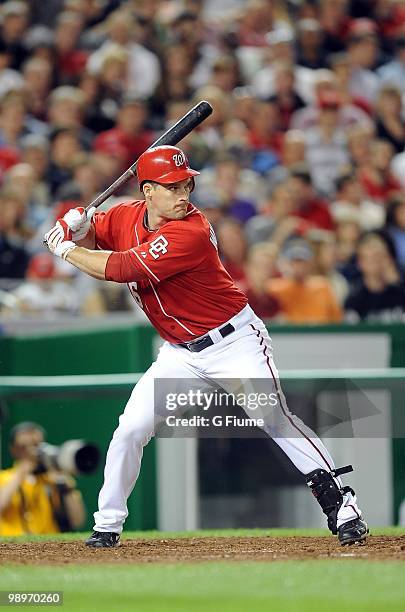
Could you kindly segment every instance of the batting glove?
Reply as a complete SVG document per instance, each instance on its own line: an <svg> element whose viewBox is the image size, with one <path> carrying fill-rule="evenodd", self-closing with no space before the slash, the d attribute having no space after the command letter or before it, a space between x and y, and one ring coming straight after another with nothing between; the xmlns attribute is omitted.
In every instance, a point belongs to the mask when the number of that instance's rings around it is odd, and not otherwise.
<svg viewBox="0 0 405 612"><path fill-rule="evenodd" d="M82 240L87 236L91 226L92 217L96 209L95 207L91 207L87 213L83 207L78 207L69 210L64 216L63 219L71 231L72 232L71 239L75 242Z"/></svg>
<svg viewBox="0 0 405 612"><path fill-rule="evenodd" d="M76 244L71 240L72 236L72 232L64 220L60 219L52 229L44 235L44 239L49 250L55 255L65 260L69 252L75 248L76 248Z"/></svg>

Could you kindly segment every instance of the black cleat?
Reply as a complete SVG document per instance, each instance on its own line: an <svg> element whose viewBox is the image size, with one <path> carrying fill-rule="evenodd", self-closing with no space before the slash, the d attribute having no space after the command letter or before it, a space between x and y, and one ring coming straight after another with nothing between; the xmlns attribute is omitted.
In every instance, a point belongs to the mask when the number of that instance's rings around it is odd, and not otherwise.
<svg viewBox="0 0 405 612"><path fill-rule="evenodd" d="M92 535L86 540L86 546L98 548L99 547L115 547L120 546L120 534L113 532L103 532L93 531Z"/></svg>
<svg viewBox="0 0 405 612"><path fill-rule="evenodd" d="M364 543L369 532L369 530L366 522L359 518L346 522L338 528L338 537L339 541L342 546L346 545L350 545L360 543Z"/></svg>

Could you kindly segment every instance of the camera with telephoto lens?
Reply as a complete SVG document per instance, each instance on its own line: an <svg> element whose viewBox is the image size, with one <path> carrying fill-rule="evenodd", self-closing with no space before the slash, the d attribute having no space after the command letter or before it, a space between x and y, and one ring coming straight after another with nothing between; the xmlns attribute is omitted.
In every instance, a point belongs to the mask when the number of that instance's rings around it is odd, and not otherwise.
<svg viewBox="0 0 405 612"><path fill-rule="evenodd" d="M34 473L42 473L51 470L60 470L75 475L88 474L94 472L97 468L100 458L100 452L96 445L79 440L69 440L59 446L52 445L45 442L39 445L38 452L39 465Z"/></svg>

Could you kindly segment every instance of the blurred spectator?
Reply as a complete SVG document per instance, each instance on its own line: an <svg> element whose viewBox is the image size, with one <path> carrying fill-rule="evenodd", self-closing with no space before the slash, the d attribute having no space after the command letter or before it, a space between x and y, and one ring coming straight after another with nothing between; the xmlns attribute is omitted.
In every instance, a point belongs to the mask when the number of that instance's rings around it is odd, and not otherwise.
<svg viewBox="0 0 405 612"><path fill-rule="evenodd" d="M373 70L375 67L378 55L378 48L377 27L374 21L367 19L353 20L350 29L347 50L351 71L350 90L353 96L362 97L366 99L369 103L373 103L376 97L379 85L379 79L377 75Z"/></svg>
<svg viewBox="0 0 405 612"><path fill-rule="evenodd" d="M218 241L218 249L223 265L232 278L242 287L246 285L245 265L247 250L247 246L244 233L239 223L231 218L227 218L220 221L215 229Z"/></svg>
<svg viewBox="0 0 405 612"><path fill-rule="evenodd" d="M0 193L0 278L12 279L15 278L23 278L28 264L29 258L24 246L24 240L27 235L23 224L25 215L24 203L17 194L9 190L2 190Z"/></svg>
<svg viewBox="0 0 405 612"><path fill-rule="evenodd" d="M46 121L47 111L46 101L51 89L52 83L52 64L48 61L42 58L30 58L23 64L22 71L27 92L27 108L29 113L36 118L42 121Z"/></svg>
<svg viewBox="0 0 405 612"><path fill-rule="evenodd" d="M314 100L312 104L294 113L291 119L290 128L297 129L305 131L319 124L320 108L320 101L323 97L331 95L341 96L339 81L337 77L332 71L325 69L321 69L315 72L314 81ZM344 99L345 91L343 91L343 98L342 103L339 107L338 120L338 126L343 129L350 128L357 125L372 126L370 118L364 110Z"/></svg>
<svg viewBox="0 0 405 612"><path fill-rule="evenodd" d="M365 196L361 183L355 173L351 172L347 172L339 176L336 181L336 200L331 206L332 215L336 222L348 215L353 214L354 216L358 215L360 225L363 230L369 230L381 228L385 222L385 211L383 207Z"/></svg>
<svg viewBox="0 0 405 612"><path fill-rule="evenodd" d="M52 69L54 81L57 79L56 68L56 58L54 32L49 28L43 25L35 25L26 32L24 39L24 43L29 53L30 59L42 59L52 64L53 70Z"/></svg>
<svg viewBox="0 0 405 612"><path fill-rule="evenodd" d="M308 229L316 227L321 229L334 230L334 225L333 220L329 210L327 202L319 197L315 192L313 186L311 176L308 169L305 165L297 165L291 168L290 177L288 180L288 185L295 200L296 204L294 215L303 220L302 226L306 225Z"/></svg>
<svg viewBox="0 0 405 612"><path fill-rule="evenodd" d="M102 95L102 100L101 104L106 104L108 101L117 107L121 98L129 88L129 55L127 50L124 46L118 45L111 45L105 52L102 59L99 73L97 75Z"/></svg>
<svg viewBox="0 0 405 612"><path fill-rule="evenodd" d="M401 186L403 191L405 188L405 149L403 152L397 155L392 158L390 170L395 178Z"/></svg>
<svg viewBox="0 0 405 612"><path fill-rule="evenodd" d="M275 276L275 267L278 251L277 245L267 242L258 242L249 249L245 268L246 272L246 283L243 288L248 298L251 307L256 315L264 319L270 319L275 317L279 311L279 306L277 300L267 293L267 284L271 277Z"/></svg>
<svg viewBox="0 0 405 612"><path fill-rule="evenodd" d="M0 100L0 147L5 146L18 151L21 143L21 139L28 134L46 134L47 128L45 124L29 116L26 111L25 95L21 92L11 91Z"/></svg>
<svg viewBox="0 0 405 612"><path fill-rule="evenodd" d="M86 149L90 149L94 134L83 125L84 117L84 106L85 100L83 92L78 87L68 86L61 86L52 91L49 98L48 119L50 125L51 133L62 128L74 130L78 137L82 146Z"/></svg>
<svg viewBox="0 0 405 612"><path fill-rule="evenodd" d="M325 37L325 48L327 52L337 52L343 50L350 23L348 12L349 4L349 0L321 0L319 4L320 6L320 21Z"/></svg>
<svg viewBox="0 0 405 612"><path fill-rule="evenodd" d="M13 90L21 90L24 86L24 80L20 73L17 70L10 68L12 61L12 55L10 50L0 36L0 97L2 97L10 91Z"/></svg>
<svg viewBox="0 0 405 612"><path fill-rule="evenodd" d="M345 134L338 124L338 116L340 104L340 98L333 92L323 94L319 101L319 108L318 125L307 132L306 137L306 158L311 174L315 189L325 196L330 197L334 195L335 180L341 171L349 162L349 157L347 151Z"/></svg>
<svg viewBox="0 0 405 612"><path fill-rule="evenodd" d="M282 144L280 164L271 169L267 174L268 181L271 187L284 180L289 177L291 169L298 164L304 164L306 157L306 144L305 133L300 130L289 130L284 135Z"/></svg>
<svg viewBox="0 0 405 612"><path fill-rule="evenodd" d="M122 157L123 161L123 169L127 168L151 145L153 138L152 133L145 128L145 124L147 116L147 109L145 104L142 100L127 94L122 100L118 112L115 127L98 135L94 141L93 147L96 152L109 152L113 149L120 150L125 153Z"/></svg>
<svg viewBox="0 0 405 612"><path fill-rule="evenodd" d="M56 21L55 35L54 40L55 44L56 64L58 73L59 83L69 85L74 84L76 79L83 70L87 62L88 52L80 48L80 38L85 24L83 16L80 13L72 11L66 11L59 14Z"/></svg>
<svg viewBox="0 0 405 612"><path fill-rule="evenodd" d="M234 118L240 120L248 125L251 117L254 113L256 99L251 88L247 87L237 87L232 93L232 107L231 111Z"/></svg>
<svg viewBox="0 0 405 612"><path fill-rule="evenodd" d="M402 0L377 0L377 5L375 9L375 17L379 24L380 30L388 40L395 37L403 31L403 26L405 22L405 7Z"/></svg>
<svg viewBox="0 0 405 612"><path fill-rule="evenodd" d="M124 10L118 10L110 15L103 25L106 35L105 42L88 58L87 70L93 74L100 74L105 54L113 47L117 45L124 47L128 53L128 80L127 85L130 93L140 98L146 98L152 95L160 79L161 70L157 56L136 41L138 27L130 13Z"/></svg>
<svg viewBox="0 0 405 612"><path fill-rule="evenodd" d="M25 313L49 316L59 312L64 312L74 315L78 314L80 310L81 300L80 296L74 286L71 279L58 278L58 273L55 264L55 260L50 253L41 253L33 256L30 261L26 273L26 281L11 293L18 301L18 310ZM17 314L14 310L13 315Z"/></svg>
<svg viewBox="0 0 405 612"><path fill-rule="evenodd" d="M26 229L32 234L45 218L48 205L48 194L37 180L37 175L35 169L30 165L26 163L20 163L15 165L6 172L4 176L4 187L10 189L20 198L23 203L24 215L24 221Z"/></svg>
<svg viewBox="0 0 405 612"><path fill-rule="evenodd" d="M47 181L47 175L49 160L49 143L47 138L43 136L31 134L24 137L20 142L21 148L22 162L29 165L35 171L36 183L35 190L37 195L37 199L44 205L50 205L50 190Z"/></svg>
<svg viewBox="0 0 405 612"><path fill-rule="evenodd" d="M248 0L243 7L241 14L237 33L239 46L244 47L266 46L266 35L274 29L277 24L275 19L273 2L268 2L265 0Z"/></svg>
<svg viewBox="0 0 405 612"><path fill-rule="evenodd" d="M336 89L340 96L343 104L345 112L352 123L371 124L369 115L372 113L372 106L364 96L354 94L351 89L352 74L353 68L350 62L349 55L345 52L328 55L328 63L335 77L335 81Z"/></svg>
<svg viewBox="0 0 405 612"><path fill-rule="evenodd" d="M301 223L298 218L293 216L296 210L296 202L286 181L277 184L264 200L261 207L261 214L252 217L247 223L245 227L245 231L249 244L253 244L271 239L273 244L277 244L281 247L286 239L290 237L295 232L299 232Z"/></svg>
<svg viewBox="0 0 405 612"><path fill-rule="evenodd" d="M231 106L231 100L230 95L214 85L206 85L195 92L193 100L194 105L201 100L207 100L213 108L213 112L204 122L200 127L200 134L208 146L213 150L222 148L222 131L224 123L228 119Z"/></svg>
<svg viewBox="0 0 405 612"><path fill-rule="evenodd" d="M376 130L376 134L379 138L390 142L396 153L400 153L404 150L405 144L405 130L404 123L401 116L401 109L402 105L401 92L395 85L385 85L380 89L375 107Z"/></svg>
<svg viewBox="0 0 405 612"><path fill-rule="evenodd" d="M356 250L361 234L361 220L359 211L351 209L340 209L339 214L335 216L337 247L338 261L337 270L350 282L359 277L359 271L356 262Z"/></svg>
<svg viewBox="0 0 405 612"><path fill-rule="evenodd" d="M242 168L237 158L231 153L225 152L218 154L214 168L203 169L193 197L202 208L214 205L219 208L229 216L243 223L256 214L256 207L264 188L262 181L252 170Z"/></svg>
<svg viewBox="0 0 405 612"><path fill-rule="evenodd" d="M401 195L392 198L388 203L387 210L386 229L394 244L396 253L396 256L402 272L403 278L405 278L405 196L403 192Z"/></svg>
<svg viewBox="0 0 405 612"><path fill-rule="evenodd" d="M251 83L254 94L261 99L266 99L275 94L275 81L274 62L280 61L294 64L294 35L292 29L284 27L273 31L268 34L266 38L269 46L265 65L253 76ZM313 93L313 70L296 64L294 73L295 79L295 90L302 99L308 102L312 99Z"/></svg>
<svg viewBox="0 0 405 612"><path fill-rule="evenodd" d="M84 97L84 109L83 125L96 134L111 129L114 125L118 109L118 103L116 99L109 96L109 92L106 92L101 86L100 80L97 76L84 71L81 75L78 86Z"/></svg>
<svg viewBox="0 0 405 612"><path fill-rule="evenodd" d="M337 239L334 233L323 230L313 230L307 235L314 252L314 263L312 272L316 275L325 277L329 282L339 305L342 306L349 292L349 284L343 275L337 271L338 257Z"/></svg>
<svg viewBox="0 0 405 612"><path fill-rule="evenodd" d="M294 65L286 63L279 62L274 64L274 76L275 94L268 99L277 105L278 115L280 119L280 125L283 132L289 129L292 114L299 109L304 107L305 103L295 90L294 78Z"/></svg>
<svg viewBox="0 0 405 612"><path fill-rule="evenodd" d="M45 24L49 26L53 26L57 17L58 13L62 10L65 0L52 0L54 1L50 4L45 5L41 2L37 3L33 3L31 8L32 22L37 23Z"/></svg>
<svg viewBox="0 0 405 612"><path fill-rule="evenodd" d="M355 126L347 132L347 140L348 150L351 160L351 162L355 169L361 168L369 163L371 151L371 142L374 136L375 132L373 124L369 126Z"/></svg>
<svg viewBox="0 0 405 612"><path fill-rule="evenodd" d="M297 23L297 30L298 36L296 44L297 50L297 64L304 67L314 70L325 67L325 52L323 46L324 40L324 36L321 25L317 19L310 18L300 19Z"/></svg>
<svg viewBox="0 0 405 612"><path fill-rule="evenodd" d="M279 110L275 101L261 101L257 100L255 104L253 116L251 116L248 124L249 132L249 144L254 151L262 152L265 151L272 156L273 162L268 164L270 169L272 165L276 165L279 156L281 151L282 141L282 134L280 130L280 121Z"/></svg>
<svg viewBox="0 0 405 612"><path fill-rule="evenodd" d="M314 254L307 241L298 241L289 243L282 255L284 262L284 277L270 280L267 285L269 293L279 302L282 318L289 323L308 323L315 324L340 322L342 318L342 313L329 282L326 278L313 275L312 270Z"/></svg>
<svg viewBox="0 0 405 612"><path fill-rule="evenodd" d="M50 161L47 178L50 188L52 196L55 196L59 188L61 188L65 182L70 181L72 177L72 167L75 155L82 151L82 148L76 130L68 128L59 128L53 134L51 140Z"/></svg>
<svg viewBox="0 0 405 612"><path fill-rule="evenodd" d="M192 67L192 60L186 51L185 44L168 45L164 50L162 60L162 77L160 82L157 86L154 93L149 102L151 111L154 115L158 115L161 121L167 113L168 106L171 102L189 100L192 96L192 89L189 83Z"/></svg>
<svg viewBox="0 0 405 612"><path fill-rule="evenodd" d="M405 33L399 33L399 34L395 41L396 54L394 59L380 67L377 71L377 73L383 84L389 84L400 89L403 93L405 90Z"/></svg>
<svg viewBox="0 0 405 612"><path fill-rule="evenodd" d="M76 156L72 165L73 183L78 189L80 193L82 201L87 205L96 197L101 190L102 182L102 178L97 160L90 154L83 153Z"/></svg>
<svg viewBox="0 0 405 612"><path fill-rule="evenodd" d="M399 191L401 186L398 180L392 175L390 167L394 152L393 146L387 140L377 140L371 141L369 159L358 171L358 175L363 188L366 194L372 199L384 205L387 198Z"/></svg>
<svg viewBox="0 0 405 612"><path fill-rule="evenodd" d="M388 322L397 320L404 321L405 309L405 291L395 261L393 250L382 236L376 233L370 233L362 237L357 249L357 261L361 275L361 279L353 288L345 303L346 319L352 322L356 322L360 320Z"/></svg>
<svg viewBox="0 0 405 612"><path fill-rule="evenodd" d="M27 50L22 41L29 22L29 6L22 0L10 0L2 4L0 12L1 20L1 38L7 47L12 59L10 67L19 70L27 55Z"/></svg>
<svg viewBox="0 0 405 612"><path fill-rule="evenodd" d="M236 57L230 54L228 55L222 55L215 59L212 68L211 77L209 81L212 85L218 87L226 92L232 92L240 83L240 71L238 61Z"/></svg>

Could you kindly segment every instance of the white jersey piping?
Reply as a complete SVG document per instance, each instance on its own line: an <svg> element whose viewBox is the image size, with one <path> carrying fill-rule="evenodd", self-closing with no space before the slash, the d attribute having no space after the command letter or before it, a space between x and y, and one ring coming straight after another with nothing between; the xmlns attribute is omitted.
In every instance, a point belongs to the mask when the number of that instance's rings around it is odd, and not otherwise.
<svg viewBox="0 0 405 612"><path fill-rule="evenodd" d="M186 331L192 335L194 336L197 335L190 330L175 317L171 315L168 314L164 309L157 293L149 278L149 282L157 300L160 307L162 311L165 316L172 319L176 321L179 326L180 326Z"/></svg>

